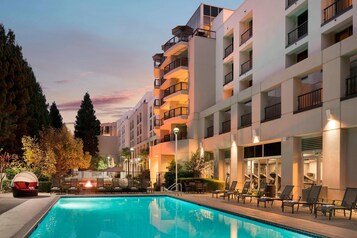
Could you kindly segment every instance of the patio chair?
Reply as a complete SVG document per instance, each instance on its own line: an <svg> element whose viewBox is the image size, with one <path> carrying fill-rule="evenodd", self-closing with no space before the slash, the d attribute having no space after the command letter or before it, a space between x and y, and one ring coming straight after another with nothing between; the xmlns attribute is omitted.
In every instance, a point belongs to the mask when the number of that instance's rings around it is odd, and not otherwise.
<svg viewBox="0 0 357 238"><path fill-rule="evenodd" d="M293 185L286 185L280 196L281 197L267 197L263 196L259 198L258 197L257 204L258 208L260 203L260 202L264 202L264 208L266 208L266 204L267 202L271 202L271 207L273 204L273 202L277 200L282 202L282 203L286 200L292 200L292 198L291 194L294 187Z"/></svg>
<svg viewBox="0 0 357 238"><path fill-rule="evenodd" d="M301 201L301 197L300 196L298 201L292 201L294 200L288 201L286 201L282 203L282 212L284 212L285 205L286 206L292 207L292 213L294 213L294 206L297 205L297 210L296 210L298 213L300 205L309 207L310 212L311 214L314 209L314 208L318 202L318 200L322 186L320 185L312 185L309 189L306 201Z"/></svg>
<svg viewBox="0 0 357 238"><path fill-rule="evenodd" d="M139 190L135 183L135 180L132 180L132 179L128 181L128 184L129 192L138 192Z"/></svg>
<svg viewBox="0 0 357 238"><path fill-rule="evenodd" d="M237 193L237 202L239 203L240 198L245 196L246 195L247 195L251 185L251 181L250 180L246 180L248 181L245 181L242 191L243 192Z"/></svg>
<svg viewBox="0 0 357 238"><path fill-rule="evenodd" d="M119 178L113 178L112 183L112 192L122 192L123 190L123 189L120 185Z"/></svg>
<svg viewBox="0 0 357 238"><path fill-rule="evenodd" d="M104 178L97 178L97 181L96 192L106 192L106 187L104 185Z"/></svg>
<svg viewBox="0 0 357 238"><path fill-rule="evenodd" d="M214 197L215 194L217 199L218 197L218 195L225 192L225 191L229 190L230 187L229 184L226 184L225 188L223 189L225 190L215 190L210 193L212 193L212 197ZM232 183L234 182L233 180Z"/></svg>
<svg viewBox="0 0 357 238"><path fill-rule="evenodd" d="M330 221L333 212L335 216L335 211L338 210L343 210L344 212L344 216L346 216L346 210L349 210L350 212L349 220L351 220L352 214L352 209L356 209L357 197L357 188L355 188L347 187L345 191L341 205L336 205L335 203L335 199L332 204L322 204L315 209L315 218L317 218L317 211L321 211L325 216L327 212L328 214L329 212L329 219Z"/></svg>
<svg viewBox="0 0 357 238"><path fill-rule="evenodd" d="M61 184L61 179L59 177L55 177L52 179L51 190L49 191L56 193L61 193L62 189Z"/></svg>
<svg viewBox="0 0 357 238"><path fill-rule="evenodd" d="M70 182L70 187L68 189L69 194L70 192L77 193L79 192L78 181L78 179L74 179L72 178Z"/></svg>
<svg viewBox="0 0 357 238"><path fill-rule="evenodd" d="M245 203L246 198L250 198L250 202L251 202L253 197L258 198L258 199L263 196L265 195L267 188L267 184L263 182L263 183L260 184L260 187L257 193L255 194L249 193L245 194L241 194L240 197L242 198L243 202L244 205Z"/></svg>
<svg viewBox="0 0 357 238"><path fill-rule="evenodd" d="M224 200L226 196L228 199L229 200L231 196L233 196L234 195L237 183L237 181L232 181L231 185L227 191L224 191L223 195L221 195L223 198Z"/></svg>

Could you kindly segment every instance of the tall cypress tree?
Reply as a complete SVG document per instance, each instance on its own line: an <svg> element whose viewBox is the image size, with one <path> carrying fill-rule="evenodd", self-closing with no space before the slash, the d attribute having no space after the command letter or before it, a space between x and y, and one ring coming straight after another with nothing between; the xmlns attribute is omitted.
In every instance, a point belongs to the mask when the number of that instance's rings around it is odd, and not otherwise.
<svg viewBox="0 0 357 238"><path fill-rule="evenodd" d="M98 151L98 139L97 137L100 133L100 121L96 117L94 108L92 102L88 93L86 93L77 114L76 118L75 127L75 131L74 133L76 138L81 138L83 142L83 152L89 152L91 156L96 156Z"/></svg>
<svg viewBox="0 0 357 238"><path fill-rule="evenodd" d="M33 136L38 134L40 129L48 124L48 114L46 100L43 94L40 85L38 84L31 68L23 57L21 48L16 42L14 32L10 30L6 33L4 26L0 24L0 133L0 144L6 152L22 154L21 146L22 148L21 138L25 135Z"/></svg>
<svg viewBox="0 0 357 238"><path fill-rule="evenodd" d="M49 112L50 118L50 125L55 128L61 128L63 124L63 120L61 115L57 107L55 102L53 102L50 108L50 114Z"/></svg>

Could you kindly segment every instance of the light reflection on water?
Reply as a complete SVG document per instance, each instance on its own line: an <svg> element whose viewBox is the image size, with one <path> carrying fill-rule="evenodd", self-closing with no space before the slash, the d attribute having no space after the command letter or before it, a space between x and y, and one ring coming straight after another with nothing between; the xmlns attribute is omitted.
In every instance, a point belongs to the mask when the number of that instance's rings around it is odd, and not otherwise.
<svg viewBox="0 0 357 238"><path fill-rule="evenodd" d="M307 236L243 218L238 217L211 209L167 197L114 197L110 198L63 198L58 201L30 237L104 237L133 238L138 237L143 238L147 237L162 238L176 238L187 237L191 238L200 237L213 237L217 238L222 237L232 238L245 237L261 237L268 238L291 237L298 238Z"/></svg>

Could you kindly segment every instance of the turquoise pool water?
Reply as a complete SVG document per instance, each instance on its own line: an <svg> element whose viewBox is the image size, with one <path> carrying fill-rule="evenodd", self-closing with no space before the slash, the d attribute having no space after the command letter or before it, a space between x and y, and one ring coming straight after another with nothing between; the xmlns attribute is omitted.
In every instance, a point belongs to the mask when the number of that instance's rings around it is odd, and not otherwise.
<svg viewBox="0 0 357 238"><path fill-rule="evenodd" d="M62 198L55 204L33 232L30 237L63 237L78 238L83 237L87 238L92 237L135 238L184 238L209 237L218 238L222 237L229 238L245 238L249 237L280 238L286 238L291 237L295 238L310 237L309 236L263 223L229 214L205 207L168 197L152 196L154 197L123 197L71 198Z"/></svg>

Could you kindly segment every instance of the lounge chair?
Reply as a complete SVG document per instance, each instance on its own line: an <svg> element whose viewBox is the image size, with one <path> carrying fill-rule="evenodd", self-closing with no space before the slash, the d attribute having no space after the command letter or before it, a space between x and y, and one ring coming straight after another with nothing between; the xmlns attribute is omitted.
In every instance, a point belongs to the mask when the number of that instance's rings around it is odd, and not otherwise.
<svg viewBox="0 0 357 238"><path fill-rule="evenodd" d="M70 187L68 189L69 194L70 192L77 193L79 192L78 181L78 179L71 179L70 183Z"/></svg>
<svg viewBox="0 0 357 238"><path fill-rule="evenodd" d="M294 206L297 205L297 213L299 210L300 205L304 206L308 206L311 214L318 201L319 196L322 186L320 185L314 185L309 188L309 189L306 201L301 201L301 197L300 196L298 201L294 201L292 200L290 201L286 201L282 203L282 212L284 212L285 205L286 206L292 207L292 213L294 213Z"/></svg>
<svg viewBox="0 0 357 238"><path fill-rule="evenodd" d="M104 185L104 178L97 178L97 181L96 192L105 192L107 191L105 186Z"/></svg>
<svg viewBox="0 0 357 238"><path fill-rule="evenodd" d="M355 188L347 187L345 191L343 199L340 206L336 205L334 200L332 204L322 204L315 209L315 219L317 216L317 211L321 211L325 216L327 212L328 214L329 212L329 220L331 220L332 213L336 214L335 213L336 210L343 210L344 212L344 216L346 216L346 210L349 210L350 212L349 220L351 220L352 214L352 210L356 208L357 198L357 188Z"/></svg>
<svg viewBox="0 0 357 238"><path fill-rule="evenodd" d="M225 191L229 190L230 187L229 184L226 184L226 188L225 186L224 190L220 190L219 188L219 190L215 190L210 193L212 193L212 197L214 197L215 194L217 199L218 197L218 195L225 192ZM234 182L233 180L232 183ZM187 189L187 186L186 187Z"/></svg>
<svg viewBox="0 0 357 238"><path fill-rule="evenodd" d="M123 190L123 189L120 185L120 179L118 178L113 178L112 183L112 192L122 192Z"/></svg>
<svg viewBox="0 0 357 238"><path fill-rule="evenodd" d="M51 192L57 193L61 193L62 189L61 183L61 179L59 177L55 177L52 179Z"/></svg>
<svg viewBox="0 0 357 238"><path fill-rule="evenodd" d="M263 196L265 195L267 187L267 184L266 183L262 183L261 182L260 187L257 193L258 194L248 194L250 193L245 194L241 194L240 197L242 198L243 202L243 204L245 204L245 200L246 198L250 198L250 202L251 202L253 197L258 198L258 199Z"/></svg>
<svg viewBox="0 0 357 238"><path fill-rule="evenodd" d="M246 195L247 195L251 185L251 181L249 180L247 181L245 181L242 191L243 192L237 193L237 202L239 203L240 198L245 196Z"/></svg>
<svg viewBox="0 0 357 238"><path fill-rule="evenodd" d="M271 202L271 207L273 203L273 202L277 200L282 202L282 203L286 200L292 200L292 198L291 194L294 187L293 185L286 185L280 196L281 197L265 197L265 196L258 198L257 203L258 208L260 203L260 202L264 202L264 208L266 208L266 204L267 202Z"/></svg>
<svg viewBox="0 0 357 238"><path fill-rule="evenodd" d="M230 188L226 191L224 191L223 195L221 195L223 198L224 200L226 196L228 199L229 200L231 196L233 196L234 195L237 183L237 181L232 181Z"/></svg>

